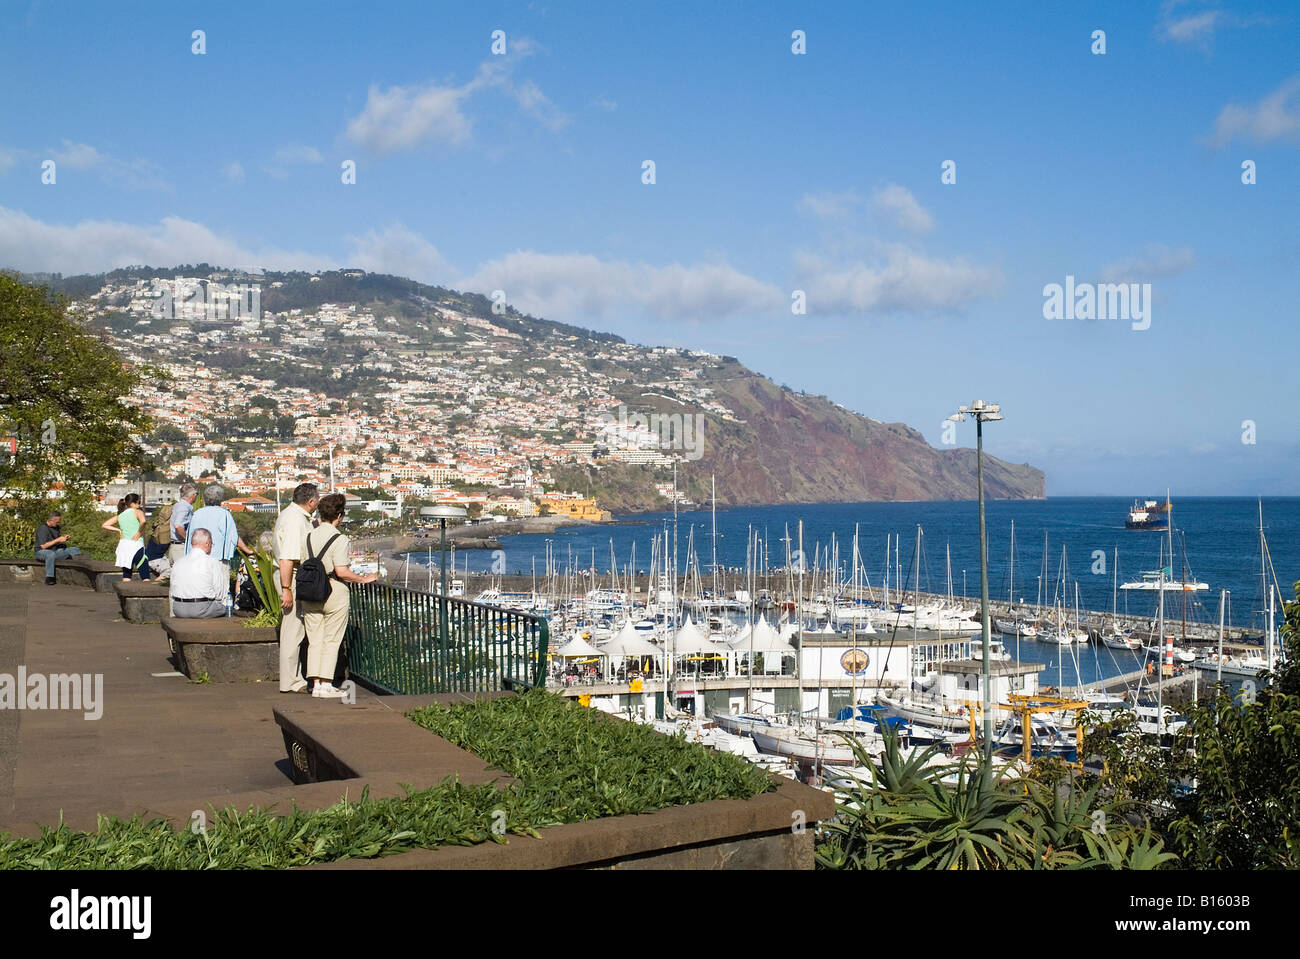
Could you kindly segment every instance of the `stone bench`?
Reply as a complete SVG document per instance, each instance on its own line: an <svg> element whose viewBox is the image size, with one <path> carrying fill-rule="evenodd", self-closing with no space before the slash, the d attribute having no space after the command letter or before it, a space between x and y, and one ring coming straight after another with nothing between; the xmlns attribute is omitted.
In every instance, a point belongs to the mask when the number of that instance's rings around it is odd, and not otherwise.
<svg viewBox="0 0 1300 959"><path fill-rule="evenodd" d="M113 564L80 557L56 561L56 583L94 589L99 592L113 592L114 583L122 580L121 570ZM0 559L0 580L44 584L44 561L33 557Z"/></svg>
<svg viewBox="0 0 1300 959"><path fill-rule="evenodd" d="M118 597L124 619L133 623L156 623L170 615L169 584L165 582L132 580L127 582L119 577L112 586Z"/></svg>
<svg viewBox="0 0 1300 959"><path fill-rule="evenodd" d="M186 619L163 616L161 625L168 638L177 668L193 680L205 672L212 682L236 682L279 681L279 651L278 630L273 627L247 627L241 618Z"/></svg>

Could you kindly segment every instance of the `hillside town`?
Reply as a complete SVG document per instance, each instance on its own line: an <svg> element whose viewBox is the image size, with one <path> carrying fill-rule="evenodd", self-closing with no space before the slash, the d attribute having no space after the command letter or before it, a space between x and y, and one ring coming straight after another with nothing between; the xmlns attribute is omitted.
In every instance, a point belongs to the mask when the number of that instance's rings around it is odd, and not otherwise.
<svg viewBox="0 0 1300 959"><path fill-rule="evenodd" d="M306 481L337 489L371 491L364 507L390 513L411 501L464 506L483 516L527 517L549 512L592 522L610 519L593 497L555 486L555 467L621 462L656 468L656 486L666 505L675 496L670 467L692 457L691 432L628 415L617 393L632 384L640 395L661 397L694 410L696 444L703 441L704 421L736 419L699 378L701 369L720 358L701 351L638 347L608 336L595 343L538 322L534 335L522 336L451 301L420 303L420 316L378 313L353 301L264 312L261 302L286 282L252 282L227 272L202 276L139 276L127 282L111 282L74 305L92 324L106 330L125 360L158 368L168 376L132 396L153 418L156 430L144 443L166 481L218 479L242 499L271 504L268 495ZM107 499L130 478L120 475L105 492ZM344 271L343 277L360 280L362 271ZM293 370L294 382L274 374Z"/></svg>

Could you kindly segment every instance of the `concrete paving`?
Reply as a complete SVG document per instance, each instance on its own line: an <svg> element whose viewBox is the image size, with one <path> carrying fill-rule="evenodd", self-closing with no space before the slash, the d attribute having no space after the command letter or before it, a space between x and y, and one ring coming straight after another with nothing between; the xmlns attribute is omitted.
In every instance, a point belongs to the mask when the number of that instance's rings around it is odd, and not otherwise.
<svg viewBox="0 0 1300 959"><path fill-rule="evenodd" d="M173 673L166 638L160 626L125 623L116 596L67 585L0 583L0 673L16 676L21 665L28 675L67 673L102 675L102 717L89 721L85 709L0 710L0 832L30 835L36 826L57 824L61 813L71 826L94 829L97 813L125 816L182 800L222 806L224 797L270 790L283 794L292 784L282 736L271 710L289 702L338 709L339 703L280 693L275 682L196 685ZM380 698L358 689L358 703Z"/></svg>

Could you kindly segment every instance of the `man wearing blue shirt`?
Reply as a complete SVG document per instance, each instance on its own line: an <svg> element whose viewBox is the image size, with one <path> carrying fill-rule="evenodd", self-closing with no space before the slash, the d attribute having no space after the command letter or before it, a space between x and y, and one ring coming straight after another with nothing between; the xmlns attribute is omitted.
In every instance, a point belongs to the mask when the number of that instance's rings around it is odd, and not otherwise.
<svg viewBox="0 0 1300 959"><path fill-rule="evenodd" d="M185 548L187 555L191 550L192 531L199 529L207 529L212 536L211 556L222 563L228 576L236 548L244 555L252 555L252 550L248 548L239 536L232 514L220 504L224 501L224 488L219 484L211 484L204 491L205 505L194 512L187 533Z"/></svg>
<svg viewBox="0 0 1300 959"><path fill-rule="evenodd" d="M171 544L168 554L169 559L173 565L186 553L189 525L194 512L193 505L197 495L197 487L192 483L185 483L180 487L178 500L174 505L170 521L171 525Z"/></svg>

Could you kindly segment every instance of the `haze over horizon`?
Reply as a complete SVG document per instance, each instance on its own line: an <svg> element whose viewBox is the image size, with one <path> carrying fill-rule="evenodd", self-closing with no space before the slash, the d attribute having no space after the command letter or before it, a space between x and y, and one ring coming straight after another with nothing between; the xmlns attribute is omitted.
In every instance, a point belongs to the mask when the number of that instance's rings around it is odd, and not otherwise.
<svg viewBox="0 0 1300 959"><path fill-rule="evenodd" d="M942 448L945 416L977 397L1002 404L1006 419L985 429L987 453L1046 471L1048 496L1300 496L1300 440L1293 375L1300 122L1299 12L1287 4L1183 1L1136 9L1112 3L1085 10L1044 10L1027 3L986 11L946 3L920 10L693 8L687 4L559 10L535 3L494 4L469 11L397 3L341 23L312 5L144 7L129 22L115 9L86 8L74 20L36 2L15 15L0 45L6 63L0 148L0 266L31 272L96 273L131 264L199 263L302 270L356 267L488 295L499 288L517 310L654 344L725 353L792 389L818 393L877 420L909 423ZM1124 320L1044 319L1044 286L1081 283L1151 283L1149 329ZM806 293L807 315L791 314L793 291ZM974 446L974 425L957 426L957 443ZM355 184L341 182L345 162L355 162ZM493 54L494 30L504 31L505 53ZM941 183L944 162L954 163L955 183ZM41 182L50 159L58 180Z"/></svg>

